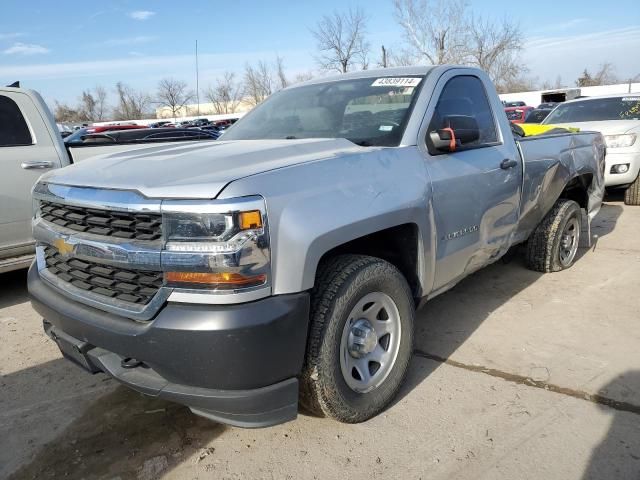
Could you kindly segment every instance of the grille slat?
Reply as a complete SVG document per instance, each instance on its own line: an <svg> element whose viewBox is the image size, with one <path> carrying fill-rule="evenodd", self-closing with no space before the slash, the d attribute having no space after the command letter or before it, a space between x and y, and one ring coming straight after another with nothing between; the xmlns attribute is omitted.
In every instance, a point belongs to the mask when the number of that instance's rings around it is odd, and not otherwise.
<svg viewBox="0 0 640 480"><path fill-rule="evenodd" d="M48 246L44 250L45 262L48 272L60 279L83 290L92 292L108 298L112 298L139 305L147 305L162 285L162 272L154 271L144 271L138 272L100 264L77 259L66 259L54 247Z"/></svg>
<svg viewBox="0 0 640 480"><path fill-rule="evenodd" d="M41 218L51 223L78 231L103 236L144 241L153 241L162 237L162 223L160 214L124 212L69 206L52 202L40 201L40 212Z"/></svg>

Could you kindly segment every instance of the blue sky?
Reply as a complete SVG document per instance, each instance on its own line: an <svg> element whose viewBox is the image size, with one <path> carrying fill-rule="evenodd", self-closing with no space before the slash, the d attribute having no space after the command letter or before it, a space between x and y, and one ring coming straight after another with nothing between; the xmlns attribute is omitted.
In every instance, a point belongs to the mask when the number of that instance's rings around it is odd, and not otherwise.
<svg viewBox="0 0 640 480"><path fill-rule="evenodd" d="M23 85L40 91L51 104L55 99L74 103L83 89L103 85L110 90L118 80L151 92L162 77L181 78L195 86L194 43L198 39L200 55L200 85L202 90L225 70L240 72L246 62L275 59L280 54L290 74L316 69L313 58L315 43L309 31L322 15L353 6L360 6L369 14L369 40L375 49L373 59L377 58L380 45L399 48L402 43L401 33L393 18L392 0L259 1L255 0L213 1L169 1L125 0L89 2L67 2L3 0L0 21L0 82L7 83L20 79ZM614 5L602 0L538 0L534 2L486 0L468 2L475 13L497 19L506 16L519 22L526 42L522 61L538 79L553 81L560 75L564 84L572 84L583 68L596 69L599 64L606 61L615 64L617 75L624 78L640 74L640 6L637 0L617 0Z"/></svg>

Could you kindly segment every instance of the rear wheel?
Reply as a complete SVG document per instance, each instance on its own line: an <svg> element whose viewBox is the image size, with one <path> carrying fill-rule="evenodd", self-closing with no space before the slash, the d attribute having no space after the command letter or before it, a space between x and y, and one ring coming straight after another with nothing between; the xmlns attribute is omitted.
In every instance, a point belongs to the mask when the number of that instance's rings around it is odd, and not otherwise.
<svg viewBox="0 0 640 480"><path fill-rule="evenodd" d="M624 199L624 203L627 205L640 205L640 173L635 181L626 189Z"/></svg>
<svg viewBox="0 0 640 480"><path fill-rule="evenodd" d="M316 285L312 293L312 307L309 339L301 386L301 404L316 415L327 416L343 422L354 423L365 421L382 411L393 399L405 378L412 352L413 336L414 302L406 280L396 267L381 259L359 255L342 255L331 259L320 267Z"/></svg>
<svg viewBox="0 0 640 480"><path fill-rule="evenodd" d="M582 221L581 209L575 201L560 199L533 232L527 243L526 263L529 269L545 273L559 271L570 267L574 262L578 250Z"/></svg>

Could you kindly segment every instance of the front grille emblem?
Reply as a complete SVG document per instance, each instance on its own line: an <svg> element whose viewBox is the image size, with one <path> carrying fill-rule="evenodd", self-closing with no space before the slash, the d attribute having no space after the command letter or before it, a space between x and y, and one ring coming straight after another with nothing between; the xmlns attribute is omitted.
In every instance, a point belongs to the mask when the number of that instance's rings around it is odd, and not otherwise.
<svg viewBox="0 0 640 480"><path fill-rule="evenodd" d="M54 241L54 245L60 254L64 256L68 256L69 254L73 253L74 247L72 244L67 243L64 239L60 238L59 238Z"/></svg>

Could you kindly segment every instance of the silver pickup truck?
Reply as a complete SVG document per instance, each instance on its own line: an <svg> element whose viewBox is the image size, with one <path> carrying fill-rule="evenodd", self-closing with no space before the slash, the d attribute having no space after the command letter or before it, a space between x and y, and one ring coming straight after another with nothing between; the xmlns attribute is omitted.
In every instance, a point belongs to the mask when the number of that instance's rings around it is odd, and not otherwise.
<svg viewBox="0 0 640 480"><path fill-rule="evenodd" d="M49 170L58 169L93 156L111 153L133 150L147 146L149 142L144 143L92 144L68 145L63 142L53 117L41 96L33 90L11 87L0 87L0 164L2 168L0 179L0 273L28 267L34 259L34 240L31 234L32 202L31 190L41 174ZM155 139L164 144L177 141L189 141L189 138Z"/></svg>
<svg viewBox="0 0 640 480"><path fill-rule="evenodd" d="M44 328L66 357L93 373L105 372L139 392L188 405L193 412L221 422L248 427L268 426L296 418L299 401L312 413L351 423L367 420L387 407L403 382L411 356L415 307L448 289L469 274L499 259L512 246L526 242L526 262L535 271L552 272L570 267L576 256L584 216L588 222L599 210L603 196L604 142L600 133L561 134L515 139L494 88L484 72L466 67L440 66L366 71L312 81L280 91L249 113L213 144L147 148L86 161L42 177L35 188L34 236L37 240L37 259L27 275L33 306L44 318Z"/></svg>

